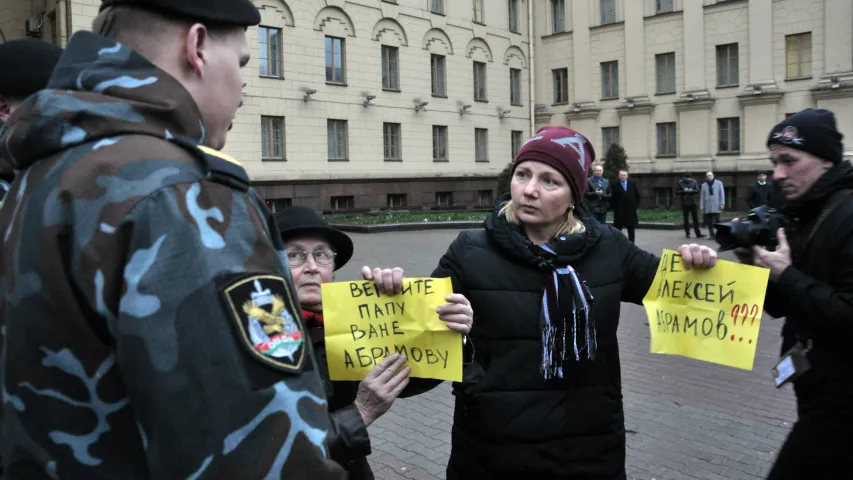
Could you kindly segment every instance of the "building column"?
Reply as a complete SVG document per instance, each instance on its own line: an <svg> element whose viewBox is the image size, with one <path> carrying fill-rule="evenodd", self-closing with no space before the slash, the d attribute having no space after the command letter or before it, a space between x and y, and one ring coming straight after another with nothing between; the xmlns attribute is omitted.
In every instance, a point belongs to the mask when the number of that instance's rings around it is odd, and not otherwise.
<svg viewBox="0 0 853 480"><path fill-rule="evenodd" d="M750 0L748 4L749 26L749 84L773 83L773 61L774 57L772 21L773 17L773 0Z"/></svg>
<svg viewBox="0 0 853 480"><path fill-rule="evenodd" d="M684 45L683 59L685 80L685 92L701 92L706 90L706 76L705 59L706 61L704 22L704 8L702 2L689 0L684 2L683 13Z"/></svg>
<svg viewBox="0 0 853 480"><path fill-rule="evenodd" d="M625 81L627 97L632 98L647 97L645 71L646 57L645 52L644 17L643 2L636 0L626 0L624 4L625 52L625 63L624 70L626 77Z"/></svg>
<svg viewBox="0 0 853 480"><path fill-rule="evenodd" d="M825 0L824 5L825 22L824 27L824 49L825 71L827 76L836 73L853 73L853 3L849 0Z"/></svg>
<svg viewBox="0 0 853 480"><path fill-rule="evenodd" d="M571 12L572 22L573 57L573 72L574 96L570 101L587 103L593 100L591 88L591 77L589 69L593 68L592 64L591 46L589 24L590 13L588 0L572 0Z"/></svg>

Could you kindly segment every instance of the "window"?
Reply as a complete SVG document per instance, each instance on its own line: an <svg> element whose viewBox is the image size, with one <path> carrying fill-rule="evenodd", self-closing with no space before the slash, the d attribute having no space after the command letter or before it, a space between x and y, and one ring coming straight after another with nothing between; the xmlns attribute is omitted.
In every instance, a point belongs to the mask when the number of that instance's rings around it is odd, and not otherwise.
<svg viewBox="0 0 853 480"><path fill-rule="evenodd" d="M325 41L326 67L326 82L342 84L345 83L344 52L345 43L344 39L334 37L326 36Z"/></svg>
<svg viewBox="0 0 853 480"><path fill-rule="evenodd" d="M671 12L674 10L674 0L656 0L656 13L660 13Z"/></svg>
<svg viewBox="0 0 853 480"><path fill-rule="evenodd" d="M717 64L717 82L718 86L733 86L739 84L739 64L738 43L722 45L716 46Z"/></svg>
<svg viewBox="0 0 853 480"><path fill-rule="evenodd" d="M601 20L601 24L606 24L616 22L616 0L600 0Z"/></svg>
<svg viewBox="0 0 853 480"><path fill-rule="evenodd" d="M656 64L656 76L657 80L656 89L656 93L662 94L671 93L675 93L676 89L675 74L675 53L671 52L672 53L659 54L655 56Z"/></svg>
<svg viewBox="0 0 853 480"><path fill-rule="evenodd" d="M602 158L608 151L611 145L620 145L620 127L606 127L602 128L602 137L603 141L602 146L603 149L601 154Z"/></svg>
<svg viewBox="0 0 853 480"><path fill-rule="evenodd" d="M477 101L487 101L486 71L486 64L484 63L475 61L473 64L474 88L474 99Z"/></svg>
<svg viewBox="0 0 853 480"><path fill-rule="evenodd" d="M447 126L433 126L433 162L448 162L448 153L447 149L448 141L448 130Z"/></svg>
<svg viewBox="0 0 853 480"><path fill-rule="evenodd" d="M725 208L729 210L733 210L737 204L737 187L733 186L728 187L724 187L724 200Z"/></svg>
<svg viewBox="0 0 853 480"><path fill-rule="evenodd" d="M443 14L444 14L444 0L429 0L430 4L430 12L434 13Z"/></svg>
<svg viewBox="0 0 853 480"><path fill-rule="evenodd" d="M477 128L475 131L475 161L480 162L489 162L488 149L488 130L486 129Z"/></svg>
<svg viewBox="0 0 853 480"><path fill-rule="evenodd" d="M58 9L54 10L48 14L48 23L50 30L51 38L51 42L55 45L60 45L60 36L61 32L58 31L56 15Z"/></svg>
<svg viewBox="0 0 853 480"><path fill-rule="evenodd" d="M552 33L566 32L566 15L565 0L551 0L552 28Z"/></svg>
<svg viewBox="0 0 853 480"><path fill-rule="evenodd" d="M619 86L618 65L618 61L602 62L601 64L602 86L602 99L614 99L619 97Z"/></svg>
<svg viewBox="0 0 853 480"><path fill-rule="evenodd" d="M657 134L658 156L674 156L677 154L676 145L676 124L673 122L669 123L657 123Z"/></svg>
<svg viewBox="0 0 853 480"><path fill-rule="evenodd" d="M786 36L787 79L796 78L808 77L812 75L812 45L811 32Z"/></svg>
<svg viewBox="0 0 853 480"><path fill-rule="evenodd" d="M436 205L442 207L448 207L453 205L453 192L436 192Z"/></svg>
<svg viewBox="0 0 853 480"><path fill-rule="evenodd" d="M407 194L387 194L387 207L392 209L395 208L402 208L407 206Z"/></svg>
<svg viewBox="0 0 853 480"><path fill-rule="evenodd" d="M328 137L328 157L330 161L344 161L348 159L348 122L345 120L330 120L327 121Z"/></svg>
<svg viewBox="0 0 853 480"><path fill-rule="evenodd" d="M262 160L285 160L284 126L284 118L279 116L261 116L262 156Z"/></svg>
<svg viewBox="0 0 853 480"><path fill-rule="evenodd" d="M519 33L519 9L518 0L508 0L508 15L509 23L508 27L511 32L515 33Z"/></svg>
<svg viewBox="0 0 853 480"><path fill-rule="evenodd" d="M432 95L439 96L446 96L446 81L445 60L445 56L432 54L431 57L431 68L432 90Z"/></svg>
<svg viewBox="0 0 853 480"><path fill-rule="evenodd" d="M672 187L654 187L655 202L655 206L659 208L671 208L673 199Z"/></svg>
<svg viewBox="0 0 853 480"><path fill-rule="evenodd" d="M333 196L330 198L331 202L331 210L347 210L355 208L354 197L350 195L348 196Z"/></svg>
<svg viewBox="0 0 853 480"><path fill-rule="evenodd" d="M722 118L717 120L718 126L718 151L721 153L732 153L740 151L740 129L739 118Z"/></svg>
<svg viewBox="0 0 853 480"><path fill-rule="evenodd" d="M554 103L559 104L568 103L568 68L558 69L552 70Z"/></svg>
<svg viewBox="0 0 853 480"><path fill-rule="evenodd" d="M382 46L382 81L383 89L390 90L399 90L399 81L398 77L399 71L399 66L398 62L399 54L399 49L396 47L386 46Z"/></svg>
<svg viewBox="0 0 853 480"><path fill-rule="evenodd" d="M479 23L484 23L483 4L484 0L472 0L473 14L473 21Z"/></svg>
<svg viewBox="0 0 853 480"><path fill-rule="evenodd" d="M510 71L510 101L511 105L515 105L519 106L523 105L521 97L521 69L517 69L511 68Z"/></svg>
<svg viewBox="0 0 853 480"><path fill-rule="evenodd" d="M270 209L274 213L280 212L288 208L292 207L292 198L284 198L282 199L274 199L266 200L266 204Z"/></svg>
<svg viewBox="0 0 853 480"><path fill-rule="evenodd" d="M383 123L384 160L389 161L401 161L401 124L397 123Z"/></svg>
<svg viewBox="0 0 853 480"><path fill-rule="evenodd" d="M514 160L523 143L523 131L511 131L511 147L512 159Z"/></svg>
<svg viewBox="0 0 853 480"><path fill-rule="evenodd" d="M477 205L483 207L491 207L494 201L493 194L493 190L478 190Z"/></svg>
<svg viewBox="0 0 853 480"><path fill-rule="evenodd" d="M281 29L261 26L259 29L259 68L261 76L282 77L281 66L282 53L281 42Z"/></svg>

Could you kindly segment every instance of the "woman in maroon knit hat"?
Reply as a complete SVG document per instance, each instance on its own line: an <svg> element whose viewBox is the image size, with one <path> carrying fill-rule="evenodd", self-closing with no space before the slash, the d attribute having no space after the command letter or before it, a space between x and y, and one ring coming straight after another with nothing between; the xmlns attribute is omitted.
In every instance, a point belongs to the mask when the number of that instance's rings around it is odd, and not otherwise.
<svg viewBox="0 0 853 480"><path fill-rule="evenodd" d="M637 247L616 230L595 220L582 203L588 171L596 155L588 139L568 127L543 127L521 147L513 167L510 197L499 198L483 229L462 232L442 258L432 277L451 277L455 291L468 297L477 319L470 333L476 360L465 369L463 381L454 385L456 400L451 454L446 479L536 478L541 479L625 479L625 436L617 332L621 301L641 304L654 278L660 258ZM706 268L714 266L717 254L706 246L684 245L679 248L686 268Z"/></svg>

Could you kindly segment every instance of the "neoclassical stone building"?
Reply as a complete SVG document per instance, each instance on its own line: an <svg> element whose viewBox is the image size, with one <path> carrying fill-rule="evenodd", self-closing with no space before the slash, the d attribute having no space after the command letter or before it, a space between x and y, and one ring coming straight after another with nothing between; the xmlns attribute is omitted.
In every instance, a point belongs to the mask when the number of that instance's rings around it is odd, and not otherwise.
<svg viewBox="0 0 853 480"><path fill-rule="evenodd" d="M255 52L246 72L246 99L225 150L243 162L261 192L275 210L298 203L329 211L385 208L432 209L486 207L494 197L494 179L533 130L545 124L571 125L591 138L600 157L611 142L621 143L628 153L631 173L640 183L646 207L672 205L675 179L686 169L700 175L711 169L726 183L730 206L742 207L755 171L769 167L763 141L772 125L790 113L809 107L835 109L853 154L853 0L256 0L264 21L248 33ZM101 0L0 0L0 42L29 35L64 46L71 31L90 28Z"/></svg>

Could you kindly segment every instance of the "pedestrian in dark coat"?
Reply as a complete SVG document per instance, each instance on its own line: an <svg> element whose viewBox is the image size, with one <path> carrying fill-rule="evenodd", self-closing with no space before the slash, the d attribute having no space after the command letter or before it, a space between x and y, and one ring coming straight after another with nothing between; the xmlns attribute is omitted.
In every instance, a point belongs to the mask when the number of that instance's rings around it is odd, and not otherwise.
<svg viewBox="0 0 853 480"><path fill-rule="evenodd" d="M771 184L767 180L767 176L765 172L760 172L757 176L757 181L750 187L747 200L747 203L750 209L754 209L758 207L770 204L773 191Z"/></svg>
<svg viewBox="0 0 853 480"><path fill-rule="evenodd" d="M593 175L588 179L585 194L586 207L597 221L602 224L606 224L607 213L612 195L609 179L603 178L603 167L597 164L593 169Z"/></svg>
<svg viewBox="0 0 853 480"><path fill-rule="evenodd" d="M638 218L638 210L640 203L640 194L635 182L629 179L628 171L619 171L619 180L616 184L612 186L612 197L611 201L614 214L614 219L613 226L621 231L623 228L628 230L628 237L631 242L635 242L635 229L639 223Z"/></svg>
<svg viewBox="0 0 853 480"><path fill-rule="evenodd" d="M683 227L687 238L690 238L690 229L689 219L692 215L693 227L697 238L705 238L699 229L698 214L698 206L697 197L699 193L699 187L697 183L691 176L690 172L685 172L682 176L678 183L677 194L681 197L681 201L683 218Z"/></svg>
<svg viewBox="0 0 853 480"><path fill-rule="evenodd" d="M331 458L346 469L349 480L370 480L375 478L367 459L372 450L368 426L389 410L396 398L406 398L426 392L439 385L442 381L409 377L410 367L405 365L406 358L396 353L385 358L373 368L363 381L334 381L330 379L326 350L321 285L334 280L334 272L344 266L353 256L353 243L347 234L332 227L310 207L296 206L277 214L276 220L285 248L302 313L324 382L328 402L330 425L327 440ZM473 315L469 302L461 295L453 295L456 302L446 306L451 309L439 317L448 322L448 327L466 333L470 331ZM375 280L379 293L400 292L404 273L402 269L372 269L364 267L361 274L366 281Z"/></svg>
<svg viewBox="0 0 853 480"><path fill-rule="evenodd" d="M484 229L463 231L450 246L432 277L451 277L455 291L468 296L478 319L471 333L475 361L464 370L463 381L454 384L455 405L451 455L447 469L447 480L483 480L512 478L608 480L625 479L625 435L617 335L621 301L640 304L653 280L660 259L633 245L617 230L594 220L582 204L575 203L584 195L588 169L596 154L586 137L566 127L544 127L520 149L513 166L510 196L499 199ZM715 264L715 253L707 247L692 245L679 248L689 265L706 267Z"/></svg>

